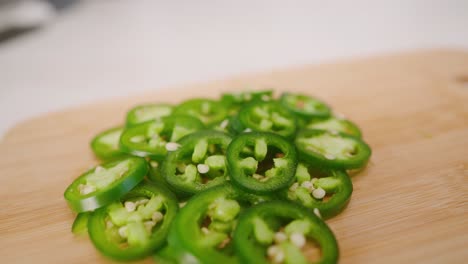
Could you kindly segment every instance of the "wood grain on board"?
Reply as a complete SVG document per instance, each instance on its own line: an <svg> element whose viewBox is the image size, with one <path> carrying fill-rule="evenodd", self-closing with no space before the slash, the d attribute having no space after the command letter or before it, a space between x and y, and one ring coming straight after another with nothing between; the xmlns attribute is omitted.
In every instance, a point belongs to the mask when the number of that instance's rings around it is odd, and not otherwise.
<svg viewBox="0 0 468 264"><path fill-rule="evenodd" d="M345 114L362 128L365 140L373 147L373 155L368 168L353 177L354 191L351 202L345 212L327 222L335 233L340 246L341 263L466 263L468 256L468 52L442 50L392 55L331 64L299 67L195 85L187 85L127 98L122 98L74 108L38 117L19 124L8 133L0 144L0 197L3 204L0 208L0 262L5 263L82 263L111 262L99 254L86 237L75 238L70 231L74 216L63 198L64 189L83 171L98 163L89 149L89 140L101 130L122 123L125 113L131 106L146 102L178 102L191 97L215 97L224 91L247 89L274 88L278 94L282 91L295 91L317 96L328 103L338 112Z"/></svg>

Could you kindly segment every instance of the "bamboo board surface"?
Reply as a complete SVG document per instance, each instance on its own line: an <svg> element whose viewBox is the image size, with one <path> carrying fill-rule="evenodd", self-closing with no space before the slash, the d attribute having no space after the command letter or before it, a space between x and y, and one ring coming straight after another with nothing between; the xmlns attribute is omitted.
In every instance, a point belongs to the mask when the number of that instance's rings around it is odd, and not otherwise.
<svg viewBox="0 0 468 264"><path fill-rule="evenodd" d="M64 189L81 173L99 162L93 157L88 144L93 135L106 128L122 123L125 113L131 106L146 102L178 102L190 97L216 97L223 91L250 88L275 88L278 95L283 90L302 92L322 98L337 111L345 114L362 128L365 139L374 150L369 166L353 178L354 192L348 208L340 215L328 221L340 245L341 263L466 263L468 256L468 53L455 51L424 51L331 64L299 67L196 85L188 85L133 97L102 102L53 113L23 122L11 130L0 144L0 195L3 205L0 209L0 263L107 263L111 262L100 255L87 238L75 238L70 231L74 216L63 198Z"/></svg>

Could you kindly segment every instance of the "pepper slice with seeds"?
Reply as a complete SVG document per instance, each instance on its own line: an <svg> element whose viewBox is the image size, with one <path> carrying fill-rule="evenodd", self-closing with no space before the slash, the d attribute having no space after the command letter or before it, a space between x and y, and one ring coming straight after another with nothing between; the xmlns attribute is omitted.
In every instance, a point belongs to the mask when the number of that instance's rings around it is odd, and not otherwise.
<svg viewBox="0 0 468 264"><path fill-rule="evenodd" d="M222 94L221 99L222 104L229 109L229 115L237 115L237 113L242 106L248 103L256 101L269 101L273 100L273 90L260 90L258 91L244 91L236 93L226 93Z"/></svg>
<svg viewBox="0 0 468 264"><path fill-rule="evenodd" d="M222 103L218 101L207 99L203 99L200 98L188 100L182 103L175 108L174 114L178 114L189 115L194 117L200 120L205 126L210 127L220 123L226 118L228 114L227 110Z"/></svg>
<svg viewBox="0 0 468 264"><path fill-rule="evenodd" d="M144 159L136 157L128 157L105 163L86 172L74 181L65 191L64 196L72 210L79 213L96 209L111 203L118 199L142 181L148 170L147 162Z"/></svg>
<svg viewBox="0 0 468 264"><path fill-rule="evenodd" d="M124 130L120 139L120 149L124 152L137 156L148 157L155 159L160 159L164 158L168 151L174 151L178 146L177 141L184 136L204 128L203 124L197 119L193 117L185 115L175 115L171 116L165 117L159 120L151 121L128 128Z"/></svg>
<svg viewBox="0 0 468 264"><path fill-rule="evenodd" d="M298 134L295 140L295 143L301 159L309 162L319 168L350 169L356 169L365 166L371 155L371 150L367 144L359 138L343 133L335 133L323 130L301 130Z"/></svg>
<svg viewBox="0 0 468 264"><path fill-rule="evenodd" d="M328 219L342 211L350 200L353 186L347 174L351 170L363 168L372 152L362 139L360 129L349 121L334 115L326 104L305 94L285 93L277 101L270 90L223 94L220 100L200 99L187 100L178 106L160 103L136 106L128 112L124 127L104 131L93 139L91 146L97 157L106 160L117 158L122 162L106 163L84 174L66 190L65 196L72 209L78 212L71 231L77 235L87 231L95 245L103 254L117 260L135 260L154 253L158 263L320 263L336 263L339 254L334 236L320 218ZM135 159L142 163L139 169L125 159ZM140 183L145 174L151 182ZM181 213L174 217L179 206ZM179 202L171 191L178 195Z"/></svg>
<svg viewBox="0 0 468 264"><path fill-rule="evenodd" d="M315 98L306 95L289 93L283 93L280 99L281 104L296 115L302 119L308 120L312 118L325 118L330 116L331 112L330 108L323 102Z"/></svg>
<svg viewBox="0 0 468 264"><path fill-rule="evenodd" d="M227 158L229 174L232 182L243 190L257 194L268 194L288 187L293 182L296 169L297 161L296 151L293 145L281 136L271 133L251 132L253 133L245 133L238 136L232 141L227 150Z"/></svg>
<svg viewBox="0 0 468 264"><path fill-rule="evenodd" d="M296 182L282 195L287 199L300 204L308 208L315 213L320 215L325 219L331 218L339 213L345 208L349 201L353 190L353 186L351 180L345 171L336 170L326 171L320 171L315 169L311 166L304 163L299 163L296 172Z"/></svg>
<svg viewBox="0 0 468 264"><path fill-rule="evenodd" d="M313 263L337 263L339 256L338 246L335 238L332 232L326 224L319 218L311 212L301 206L290 202L280 201L271 201L254 206L241 215L234 233L234 247L239 257L241 263L278 263L295 264L310 263L311 252L318 249L321 253Z"/></svg>
<svg viewBox="0 0 468 264"><path fill-rule="evenodd" d="M155 120L160 119L163 117L171 115L173 111L173 106L167 104L163 104L149 104L139 105L129 110L126 117L126 127L134 126L151 120Z"/></svg>
<svg viewBox="0 0 468 264"><path fill-rule="evenodd" d="M117 202L115 202L92 213L89 219L88 228L89 235L95 247L105 255L117 260L131 260L140 259L151 254L157 249L164 245L170 226L178 210L178 205L176 199L173 194L164 188L147 183L142 183L136 187Z"/></svg>
<svg viewBox="0 0 468 264"><path fill-rule="evenodd" d="M246 206L256 199L251 199L254 195L247 195L237 191L227 183L223 185L217 186L200 193L191 198L183 208L179 212L175 219L170 231L168 238L169 246L178 249L188 252L202 263L214 264L223 263L239 263L232 249L231 237L240 212Z"/></svg>
<svg viewBox="0 0 468 264"><path fill-rule="evenodd" d="M162 165L161 171L162 175L171 188L178 194L182 196L189 196L226 181L227 176L226 161L226 151L228 146L232 139L229 135L218 131L206 130L193 133L181 139L179 143L180 147L176 150L168 154Z"/></svg>
<svg viewBox="0 0 468 264"><path fill-rule="evenodd" d="M160 184L167 185L167 183L163 176L161 172L162 163L163 159L152 159L148 161L149 165L148 179L155 184L158 185Z"/></svg>
<svg viewBox="0 0 468 264"><path fill-rule="evenodd" d="M294 136L297 128L297 124L295 116L275 101L263 102L258 101L250 104L240 109L236 122L233 127L238 133L248 131L270 132L275 133L287 138L290 138Z"/></svg>
<svg viewBox="0 0 468 264"><path fill-rule="evenodd" d="M154 258L155 262L159 264L179 264L183 263L194 264L200 264L200 261L194 256L186 251L179 248L177 248L169 246L165 246L165 247L159 250L155 253Z"/></svg>
<svg viewBox="0 0 468 264"><path fill-rule="evenodd" d="M99 158L105 160L123 156L124 154L119 148L119 140L121 135L123 131L123 127L116 127L104 131L100 133L92 139L91 144L91 148L95 155Z"/></svg>
<svg viewBox="0 0 468 264"><path fill-rule="evenodd" d="M361 132L359 128L352 122L348 120L340 118L335 117L331 117L326 119L315 119L311 120L303 125L307 129L313 129L326 130L332 132L330 133L335 133L339 132L351 135L357 137L361 138Z"/></svg>

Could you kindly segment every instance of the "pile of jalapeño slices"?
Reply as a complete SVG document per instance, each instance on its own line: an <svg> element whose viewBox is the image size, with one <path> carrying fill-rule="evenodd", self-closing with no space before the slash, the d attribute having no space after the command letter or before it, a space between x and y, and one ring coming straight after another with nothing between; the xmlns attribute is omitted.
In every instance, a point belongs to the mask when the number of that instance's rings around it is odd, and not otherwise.
<svg viewBox="0 0 468 264"><path fill-rule="evenodd" d="M276 100L271 90L223 94L219 100L205 99L191 99L176 105L157 103L136 106L127 113L125 125L107 130L96 136L91 143L92 150L103 163L79 176L66 190L64 196L71 209L77 213L72 229L75 234L88 233L92 242L101 253L115 260L134 260L152 256L157 263L337 263L339 256L338 245L333 233L324 221L340 213L350 200L353 186L347 172L365 167L372 151L362 139L360 130L355 124L333 113L329 106L315 98L304 94L284 93Z"/></svg>

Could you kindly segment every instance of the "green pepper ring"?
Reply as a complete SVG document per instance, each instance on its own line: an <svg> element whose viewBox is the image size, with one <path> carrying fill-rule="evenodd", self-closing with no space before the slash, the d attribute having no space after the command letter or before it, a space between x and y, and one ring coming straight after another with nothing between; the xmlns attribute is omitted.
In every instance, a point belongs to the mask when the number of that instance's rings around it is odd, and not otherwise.
<svg viewBox="0 0 468 264"><path fill-rule="evenodd" d="M139 197L144 196L149 198L155 194L159 194L163 196L166 210L162 224L151 235L150 242L145 246L122 248L108 240L106 234L106 225L107 207L100 208L91 214L88 223L88 229L89 235L93 243L98 250L105 255L114 259L124 261L140 259L151 254L157 249L164 245L170 226L178 211L178 204L174 195L167 190L158 186L148 183L144 183L134 188L134 189L124 197Z"/></svg>
<svg viewBox="0 0 468 264"><path fill-rule="evenodd" d="M228 115L228 111L220 101L213 100L209 99L199 98L190 99L183 102L176 107L175 108L173 114L178 114L189 115L194 117L200 120L206 127L210 127L224 120ZM215 108L215 113L211 118L204 120L200 115L196 114L190 113L192 109L196 111L205 103L210 105L210 106Z"/></svg>
<svg viewBox="0 0 468 264"><path fill-rule="evenodd" d="M120 178L104 189L93 192L86 195L81 195L77 193L78 186L83 183L87 175L94 172L95 168L89 170L76 179L65 191L64 196L72 210L79 213L96 209L111 203L118 199L142 181L148 170L147 162L144 159L136 157L128 157L126 158L120 159L109 162L102 165L104 167L111 167L116 164L129 159L131 164L129 170Z"/></svg>
<svg viewBox="0 0 468 264"><path fill-rule="evenodd" d="M311 235L320 246L322 254L322 258L318 263L337 263L339 256L339 249L334 235L325 222L320 219L306 208L290 202L280 201L269 201L250 208L241 215L234 233L234 247L242 263L256 264L265 263L270 263L266 258L263 250L257 244L253 242L251 238L254 226L251 221L257 217L263 218L269 216L291 219L307 219L313 226Z"/></svg>
<svg viewBox="0 0 468 264"><path fill-rule="evenodd" d="M311 118L325 118L330 116L331 112L330 108L323 102L315 98L305 95L299 94L283 93L280 98L280 103L290 111L292 112L300 118L303 119L307 120ZM303 111L292 106L287 102L287 97L289 96L295 96L300 97L311 100L316 102L317 104L321 109L321 112L320 110L313 113Z"/></svg>
<svg viewBox="0 0 468 264"><path fill-rule="evenodd" d="M159 119L163 117L171 115L172 112L174 108L172 105L164 103L155 103L151 104L144 104L136 106L131 109L127 112L126 119L126 127L130 127L152 120ZM151 107L158 107L165 108L167 109L169 113L168 114L164 114L154 118L139 120L136 113L138 110L146 108L150 108Z"/></svg>
<svg viewBox="0 0 468 264"><path fill-rule="evenodd" d="M117 142L117 149L113 149L107 145L102 143L100 140L102 137L108 135L108 134L118 132L120 129L121 133L123 131L123 127L115 127L101 132L93 138L90 144L93 152L98 158L106 160L116 158L125 155L118 147L118 139Z"/></svg>
<svg viewBox="0 0 468 264"><path fill-rule="evenodd" d="M247 91L236 93L225 93L221 95L220 102L228 109L229 115L236 115L242 105L257 101L269 101L273 100L273 90L259 90L255 91Z"/></svg>
<svg viewBox="0 0 468 264"><path fill-rule="evenodd" d="M341 169L357 169L365 166L370 157L372 152L370 148L364 141L359 138L343 133L338 133L334 136L339 136L345 138L353 140L356 144L357 150L357 154L352 157L348 159L327 159L324 155L311 151L307 150L305 145L299 142L302 137L308 137L322 134L331 132L325 130L307 129L303 130L299 131L296 137L295 142L296 147L299 153L299 157L303 160L322 168Z"/></svg>
<svg viewBox="0 0 468 264"><path fill-rule="evenodd" d="M335 121L340 123L345 129L345 131L343 130L338 130L336 131L344 133L360 138L362 137L362 133L358 126L356 124L349 120L335 117L330 117L328 118L320 118L312 119L307 122L306 122L301 126L305 129L330 130L320 127L321 126L319 125L323 123L331 120L332 122L335 118ZM315 126L319 126L319 127L315 127Z"/></svg>
<svg viewBox="0 0 468 264"><path fill-rule="evenodd" d="M153 258L156 263L161 264L177 264L184 263L199 264L200 262L196 257L186 251L183 250L179 248L175 248L170 246L165 246L157 251L154 255Z"/></svg>
<svg viewBox="0 0 468 264"><path fill-rule="evenodd" d="M282 136L288 138L294 137L297 127L297 122L296 118L293 113L284 108L280 103L273 101L255 101L248 104L239 111L237 118L238 118L237 122L240 122L241 126L239 124L237 129L241 128L249 128L254 131L263 132L271 132ZM251 119L251 113L255 107L263 106L261 105L269 107L283 116L284 119L292 120L292 126L284 128L278 131L269 130L269 131L262 130L259 126L259 123ZM237 132L242 132L241 130Z"/></svg>
<svg viewBox="0 0 468 264"><path fill-rule="evenodd" d="M202 263L216 264L221 263L238 263L236 257L227 256L215 249L203 246L196 242L202 239L202 234L199 226L203 219L210 204L219 198L227 198L237 200L247 198L253 195L246 195L241 192L238 192L228 184L224 184L209 189L196 195L188 201L186 205L180 210L171 227L168 238L169 246L181 249L190 253Z"/></svg>
<svg viewBox="0 0 468 264"><path fill-rule="evenodd" d="M172 115L164 117L159 120L153 120L142 123L126 129L124 130L120 139L120 149L124 152L133 155L143 157L149 157L156 160L164 158L167 153L166 149L162 147L154 150L149 149L145 147L141 148L135 145L137 144L131 142L131 138L138 135L146 134L148 128L152 123L157 122L163 122L168 125L164 125L163 132L166 133L172 130L176 123L182 123L185 125L189 125L195 130L200 130L204 128L204 126L201 121L192 116L184 115Z"/></svg>
<svg viewBox="0 0 468 264"><path fill-rule="evenodd" d="M290 200L295 203L301 204L301 205L310 209L318 209L323 219L328 219L338 214L345 209L350 200L353 191L353 187L352 182L346 171L336 170L328 172L333 175L327 177L333 177L340 181L340 183L337 188L338 189L333 191L333 196L326 202L313 200L312 204L304 204L299 201L289 199L286 193L286 199ZM328 194L329 190L326 190Z"/></svg>
<svg viewBox="0 0 468 264"><path fill-rule="evenodd" d="M230 135L219 131L209 130L202 130L188 135L182 138L179 142L181 147L175 151L168 153L165 160L163 162L161 170L162 175L170 187L172 189L178 194L183 195L192 195L202 191L213 186L221 184L226 181L225 177L221 176L214 179L207 184L199 183L186 184L175 175L177 165L177 161L180 156L184 156L191 153L191 152L199 140L206 139L210 143L223 145L225 151L232 139Z"/></svg>
<svg viewBox="0 0 468 264"><path fill-rule="evenodd" d="M87 233L87 225L90 214L90 212L82 212L84 213L79 213L76 217L72 225L72 233L79 235L86 233Z"/></svg>
<svg viewBox="0 0 468 264"><path fill-rule="evenodd" d="M291 185L294 180L297 163L297 156L295 148L285 139L277 134L264 132L248 132L240 135L233 139L227 150L227 157L228 169L231 181L236 186L248 192L251 192L255 194L269 194L281 189L284 189ZM275 147L282 151L285 159L290 160L287 168L282 169L283 174L281 176L277 176L265 182L260 182L253 178L246 175L244 171L238 164L240 153L245 145L251 145L255 144L255 140L263 138L267 144Z"/></svg>

